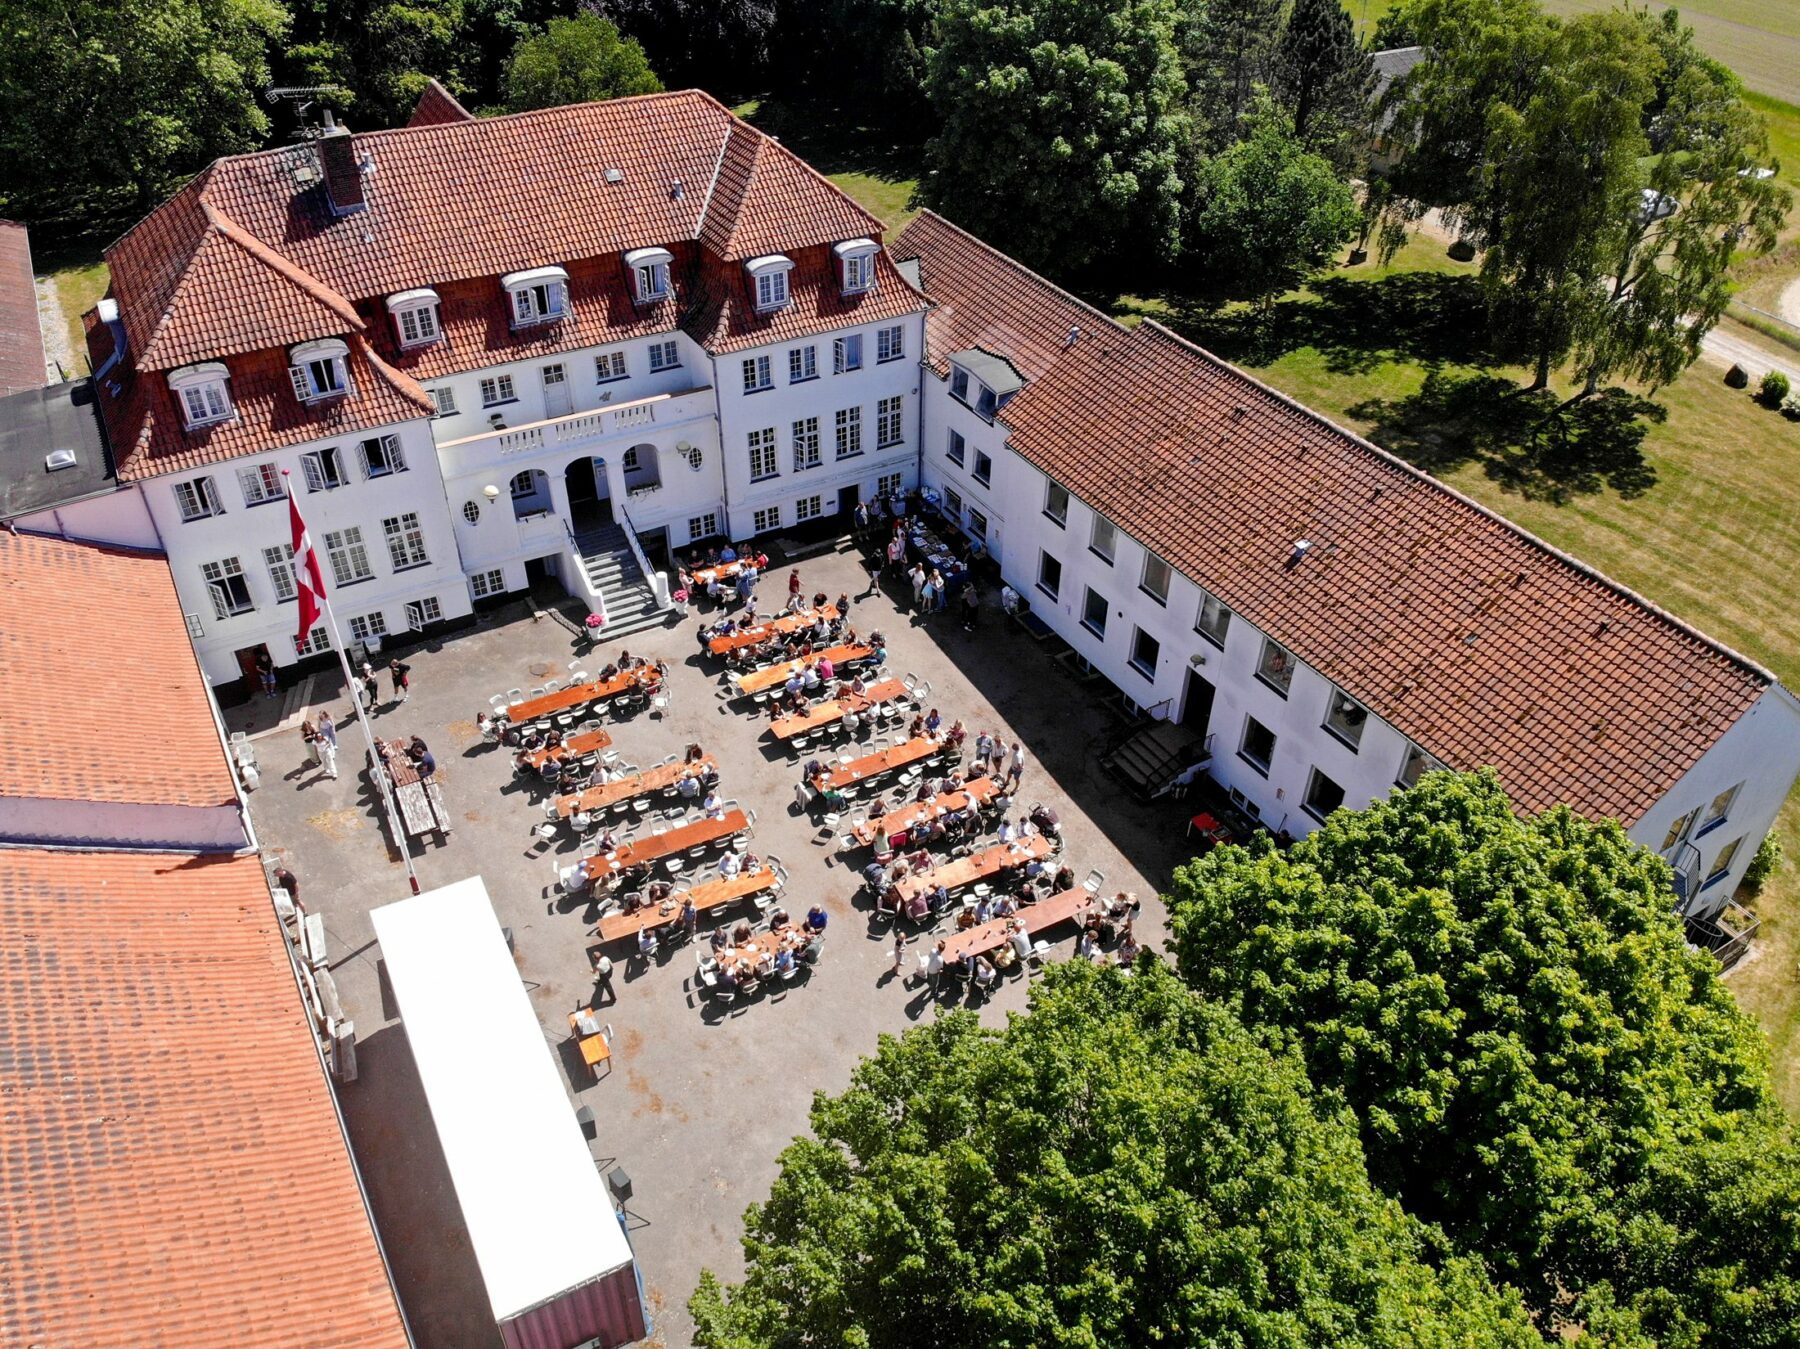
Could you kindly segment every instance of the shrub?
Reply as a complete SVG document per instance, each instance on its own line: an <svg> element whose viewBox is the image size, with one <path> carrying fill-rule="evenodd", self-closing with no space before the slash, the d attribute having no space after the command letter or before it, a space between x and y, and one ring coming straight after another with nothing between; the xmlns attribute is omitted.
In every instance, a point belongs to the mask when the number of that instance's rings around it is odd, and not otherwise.
<svg viewBox="0 0 1800 1349"><path fill-rule="evenodd" d="M1458 262L1468 262L1473 260L1476 254L1475 246L1468 240L1459 238L1450 245L1447 251L1450 258Z"/></svg>
<svg viewBox="0 0 1800 1349"><path fill-rule="evenodd" d="M1768 878L1780 864L1783 856L1781 845L1775 834L1770 832L1762 841L1744 875L1742 884L1747 893L1753 896L1759 894Z"/></svg>
<svg viewBox="0 0 1800 1349"><path fill-rule="evenodd" d="M1793 394L1788 396L1781 406L1781 410L1784 416L1791 420L1800 421L1800 394Z"/></svg>
<svg viewBox="0 0 1800 1349"><path fill-rule="evenodd" d="M1728 387L1736 389L1747 388L1749 380L1747 372L1739 365L1733 364L1726 373L1724 381Z"/></svg>
<svg viewBox="0 0 1800 1349"><path fill-rule="evenodd" d="M1790 389L1789 379L1784 373L1777 371L1769 371L1763 376L1759 388L1759 399L1769 408L1779 408L1789 395Z"/></svg>

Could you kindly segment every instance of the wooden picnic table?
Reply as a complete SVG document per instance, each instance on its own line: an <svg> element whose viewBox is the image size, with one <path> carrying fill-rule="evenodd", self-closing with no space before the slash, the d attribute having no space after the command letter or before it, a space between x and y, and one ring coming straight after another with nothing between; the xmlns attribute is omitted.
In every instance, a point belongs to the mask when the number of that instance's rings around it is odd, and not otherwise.
<svg viewBox="0 0 1800 1349"><path fill-rule="evenodd" d="M654 834L624 843L609 857L596 855L582 862L583 877L591 883L600 883L633 865L654 860L733 836L749 828L749 822L744 810L733 808L721 818L708 817L658 834Z"/></svg>
<svg viewBox="0 0 1800 1349"><path fill-rule="evenodd" d="M1016 841L1012 844L996 844L984 850L905 878L898 885L903 902L909 902L941 886L951 892L1011 868L1022 866L1031 860L1048 857L1053 850L1050 840L1042 834L1033 834L1021 845Z"/></svg>
<svg viewBox="0 0 1800 1349"><path fill-rule="evenodd" d="M1019 908L1014 916L1022 922L1029 936L1063 922L1079 919L1093 898L1093 894L1081 886ZM943 957L946 962L959 958L968 958L997 949L1008 939L1007 928L1013 918L998 918L953 934L945 940Z"/></svg>
<svg viewBox="0 0 1800 1349"><path fill-rule="evenodd" d="M812 625L822 617L829 622L839 616L835 603L828 603L820 609L810 609L785 614L767 622L737 630L709 639L709 650L716 655L722 655L743 647L755 645L772 637L783 635Z"/></svg>
<svg viewBox="0 0 1800 1349"><path fill-rule="evenodd" d="M991 777L984 776L973 780L960 787L863 822L855 827L852 834L860 844L868 845L908 831L920 824L952 811L961 811L971 804L984 805L998 793L1000 787Z"/></svg>
<svg viewBox="0 0 1800 1349"><path fill-rule="evenodd" d="M944 740L930 736L919 736L893 747L876 752L824 772L814 778L811 785L819 792L837 789L902 768L938 753L944 746Z"/></svg>
<svg viewBox="0 0 1800 1349"><path fill-rule="evenodd" d="M771 723L771 732L779 742L840 721L847 711L861 712L870 707L897 700L907 695L908 690L903 680L892 677L872 685L861 695L850 695L814 704L806 714L794 714L778 718Z"/></svg>
<svg viewBox="0 0 1800 1349"><path fill-rule="evenodd" d="M615 696L634 686L649 683L659 677L655 665L648 664L619 673L610 679L597 679L524 701L505 709L508 720L515 726L579 706Z"/></svg>
<svg viewBox="0 0 1800 1349"><path fill-rule="evenodd" d="M567 737L561 745L527 752L526 761L533 769L541 769L546 762L575 758L609 748L613 742L608 732L603 729L594 729Z"/></svg>
<svg viewBox="0 0 1800 1349"><path fill-rule="evenodd" d="M746 674L733 676L739 696L746 696L782 685L791 675L828 658L837 666L868 658L873 652L873 648L866 645L841 645L813 653L809 656L780 662Z"/></svg>
<svg viewBox="0 0 1800 1349"><path fill-rule="evenodd" d="M710 566L692 569L689 574L700 587L705 588L712 580L724 581L736 576L746 564L743 558Z"/></svg>
<svg viewBox="0 0 1800 1349"><path fill-rule="evenodd" d="M716 770L715 760L709 755L690 763L665 764L640 773L589 787L578 793L557 797L556 806L559 818L567 818L582 810L590 811L603 808L673 786L679 781L684 771L691 768L697 776L710 767Z"/></svg>
<svg viewBox="0 0 1800 1349"><path fill-rule="evenodd" d="M721 878L694 886L685 892L699 912L703 913L777 886L779 878L772 868L765 866L752 871L745 871L734 877ZM664 914L658 907L641 909L635 913L616 913L602 919L596 930L600 942L606 943L634 936L641 926L651 931L680 922L682 891L670 896L675 901L669 912Z"/></svg>
<svg viewBox="0 0 1800 1349"><path fill-rule="evenodd" d="M396 806L400 814L400 825L410 838L430 833L449 834L454 826L436 778L422 778L417 765L406 755L406 741L382 741L390 749L387 759L369 755L372 771L385 773L392 788Z"/></svg>

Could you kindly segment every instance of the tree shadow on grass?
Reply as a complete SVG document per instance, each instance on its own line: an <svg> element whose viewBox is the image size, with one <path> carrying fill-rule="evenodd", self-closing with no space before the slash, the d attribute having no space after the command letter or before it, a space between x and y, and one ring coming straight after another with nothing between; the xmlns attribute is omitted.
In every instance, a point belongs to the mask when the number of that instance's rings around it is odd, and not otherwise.
<svg viewBox="0 0 1800 1349"><path fill-rule="evenodd" d="M1372 399L1348 409L1351 415L1373 424L1368 438L1423 470L1438 475L1471 461L1479 463L1491 480L1530 499L1558 504L1609 488L1628 499L1642 495L1656 483L1655 469L1643 458L1642 443L1651 423L1662 423L1668 414L1661 404L1618 387L1566 406L1549 390L1526 391L1503 377L1480 373L1456 376L1433 368L1417 393L1398 399Z"/></svg>

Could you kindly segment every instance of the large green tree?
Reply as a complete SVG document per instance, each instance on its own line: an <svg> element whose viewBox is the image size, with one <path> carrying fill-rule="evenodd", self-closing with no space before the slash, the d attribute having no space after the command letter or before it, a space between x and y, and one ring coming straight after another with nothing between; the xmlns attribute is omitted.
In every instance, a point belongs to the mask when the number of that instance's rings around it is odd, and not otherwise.
<svg viewBox="0 0 1800 1349"><path fill-rule="evenodd" d="M1295 134L1311 149L1348 168L1369 121L1369 105L1373 92L1373 71L1369 53L1357 42L1353 21L1340 0L1295 0L1274 59L1274 86L1292 118Z"/></svg>
<svg viewBox="0 0 1800 1349"><path fill-rule="evenodd" d="M813 1135L787 1148L769 1201L749 1212L745 1282L726 1291L708 1274L692 1300L697 1344L716 1349L769 1349L815 1345L1096 1347L1249 1345L1422 1346L1465 1349L1536 1344L1515 1295L1496 1292L1474 1262L1442 1257L1429 1231L1371 1192L1352 1127L1309 1093L1296 1063L1272 1058L1221 1008L1205 1003L1149 959L1130 978L1079 963L1058 969L1034 991L1031 1011L1002 1031L983 1030L974 1014L960 1011L881 1043L842 1096L814 1098Z"/></svg>
<svg viewBox="0 0 1800 1349"><path fill-rule="evenodd" d="M1254 109L1256 88L1270 85L1275 75L1278 45L1283 31L1284 0L1181 0L1179 43L1189 90L1189 104L1198 137L1210 152L1222 152L1243 135L1244 121Z"/></svg>
<svg viewBox="0 0 1800 1349"><path fill-rule="evenodd" d="M404 124L429 79L436 78L457 84L456 58L465 20L463 0L293 0L294 20L291 42L279 53L277 64L285 83L329 86L348 91L350 99L333 98L349 124L362 130Z"/></svg>
<svg viewBox="0 0 1800 1349"><path fill-rule="evenodd" d="M1525 1292L1529 1304L1668 1345L1771 1346L1800 1342L1800 1153L1769 1087L1766 1048L1756 1027L1736 1006L1711 958L1685 946L1664 866L1611 823L1589 824L1562 807L1530 820L1515 815L1494 776L1444 774L1361 811L1341 811L1285 853L1268 846L1222 849L1176 872L1171 901L1181 970L1198 991L1229 1004L1276 1048L1298 1051L1317 1090L1339 1096L1356 1112L1373 1179Z"/></svg>
<svg viewBox="0 0 1800 1349"><path fill-rule="evenodd" d="M1178 168L1187 137L1182 78L1174 43L1175 0L948 0L938 21L936 45L927 49L927 93L942 125L927 149L929 172L920 188L926 202L978 234L1006 240L1009 251L1034 266L1067 273L1118 251L1156 258L1176 252L1182 180Z"/></svg>
<svg viewBox="0 0 1800 1349"><path fill-rule="evenodd" d="M141 211L162 197L176 181L223 154L256 148L269 127L257 95L269 80L265 51L287 28L287 11L272 0L0 0L0 211L52 226L53 235L123 211Z"/></svg>
<svg viewBox="0 0 1800 1349"><path fill-rule="evenodd" d="M526 38L515 49L503 79L507 110L514 112L658 91L662 86L637 42L622 37L614 24L590 14L574 18L550 20L544 33Z"/></svg>

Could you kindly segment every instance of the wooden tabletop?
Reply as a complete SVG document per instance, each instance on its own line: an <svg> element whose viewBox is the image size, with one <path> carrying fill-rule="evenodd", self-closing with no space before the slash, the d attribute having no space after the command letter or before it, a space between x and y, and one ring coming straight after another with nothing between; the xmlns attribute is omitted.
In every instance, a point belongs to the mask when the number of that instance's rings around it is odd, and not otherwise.
<svg viewBox="0 0 1800 1349"><path fill-rule="evenodd" d="M836 604L828 603L820 609L785 614L773 620L711 638L707 646L713 654L720 655L810 626L822 617L830 622L839 616Z"/></svg>
<svg viewBox="0 0 1800 1349"><path fill-rule="evenodd" d="M750 827L747 817L741 809L732 809L722 819L704 818L659 834L648 835L621 845L610 858L603 856L589 857L582 864L584 874L589 881L604 881L630 866L663 857L738 834Z"/></svg>
<svg viewBox="0 0 1800 1349"><path fill-rule="evenodd" d="M686 893L701 913L774 887L777 882L777 875L771 868L763 867L752 871L745 871L734 877L717 879L690 888ZM616 913L602 919L596 930L600 941L606 943L634 936L640 927L653 930L680 922L682 893L676 892L671 910L664 915L655 906L633 913Z"/></svg>
<svg viewBox="0 0 1800 1349"><path fill-rule="evenodd" d="M517 725L578 706L614 696L635 685L649 682L657 677L654 665L647 664L618 674L608 680L594 680L531 699L505 709L508 720Z"/></svg>
<svg viewBox="0 0 1800 1349"><path fill-rule="evenodd" d="M595 785L577 793L558 797L556 803L559 818L568 818L579 810L592 810L605 807L675 785L687 769L692 768L697 775L706 769L716 767L712 756L705 756L691 764L679 763L662 765L638 774Z"/></svg>
<svg viewBox="0 0 1800 1349"><path fill-rule="evenodd" d="M956 789L863 822L852 831L858 842L866 845L911 830L914 826L952 811L961 811L971 804L985 804L998 793L998 784L984 775Z"/></svg>
<svg viewBox="0 0 1800 1349"><path fill-rule="evenodd" d="M733 577L742 570L745 564L743 560L735 560L731 562L717 564L713 566L692 569L689 574L697 584L703 587L715 579L722 581Z"/></svg>
<svg viewBox="0 0 1800 1349"><path fill-rule="evenodd" d="M770 726L775 739L783 741L841 720L846 711L860 712L871 706L893 701L905 696L908 691L903 679L891 678L872 685L861 695L850 695L816 704L804 715L791 715L776 719Z"/></svg>
<svg viewBox="0 0 1800 1349"><path fill-rule="evenodd" d="M840 645L800 658L784 661L734 678L739 695L749 695L782 685L791 675L828 658L836 665L863 659L872 654L873 648L866 645Z"/></svg>
<svg viewBox="0 0 1800 1349"><path fill-rule="evenodd" d="M1042 834L1034 834L1024 842L1024 851L1015 851L1019 844L996 844L986 849L901 880L899 887L903 900L909 901L942 885L948 891L953 891L1013 867L1021 866L1034 858L1040 859L1051 855L1051 842Z"/></svg>
<svg viewBox="0 0 1800 1349"><path fill-rule="evenodd" d="M571 735L559 746L527 752L526 761L535 769L540 769L547 761L556 761L600 751L610 747L612 743L609 733L602 728Z"/></svg>
<svg viewBox="0 0 1800 1349"><path fill-rule="evenodd" d="M730 967L742 982L764 957L773 960L784 946L795 954L797 961L800 952L810 944L811 934L802 925L784 929L779 933L759 933L749 941L726 949L733 954L719 953L720 965Z"/></svg>
<svg viewBox="0 0 1800 1349"><path fill-rule="evenodd" d="M1021 908L1013 916L1023 923L1028 935L1080 917L1094 896L1084 888L1077 887ZM997 949L1007 940L1007 928L1012 918L999 918L953 934L945 940L944 961L973 956Z"/></svg>
<svg viewBox="0 0 1800 1349"><path fill-rule="evenodd" d="M899 769L935 754L943 747L944 741L930 736L920 736L893 747L868 755L820 774L812 783L815 790L823 791L835 789Z"/></svg>

